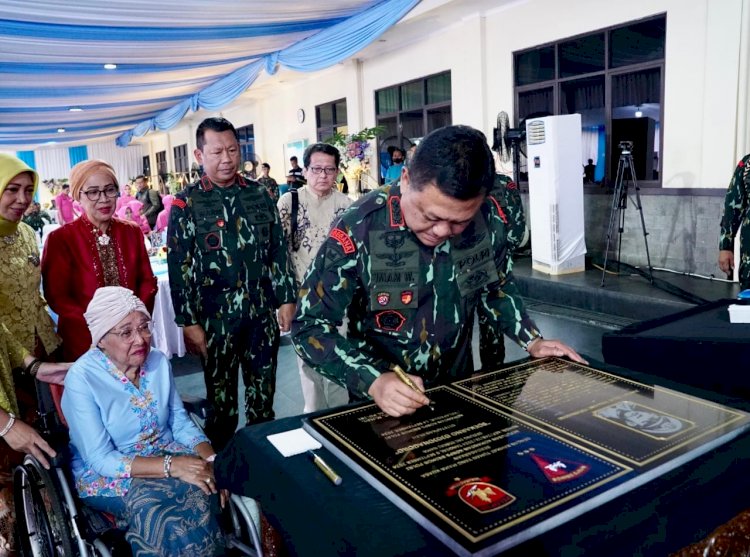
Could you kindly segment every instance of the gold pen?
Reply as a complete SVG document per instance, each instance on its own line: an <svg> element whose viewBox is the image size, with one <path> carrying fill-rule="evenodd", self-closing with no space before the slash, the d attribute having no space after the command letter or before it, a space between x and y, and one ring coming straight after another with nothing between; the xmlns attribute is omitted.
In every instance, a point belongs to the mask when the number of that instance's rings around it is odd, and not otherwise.
<svg viewBox="0 0 750 557"><path fill-rule="evenodd" d="M400 380L410 388L416 392L422 394L426 393L420 389L409 376L397 363L392 366L392 370ZM428 404L431 410L434 411L434 403L431 399Z"/></svg>
<svg viewBox="0 0 750 557"><path fill-rule="evenodd" d="M329 479L335 485L340 485L343 481L341 477L319 456L311 450L308 450L308 452L311 456L315 464Z"/></svg>

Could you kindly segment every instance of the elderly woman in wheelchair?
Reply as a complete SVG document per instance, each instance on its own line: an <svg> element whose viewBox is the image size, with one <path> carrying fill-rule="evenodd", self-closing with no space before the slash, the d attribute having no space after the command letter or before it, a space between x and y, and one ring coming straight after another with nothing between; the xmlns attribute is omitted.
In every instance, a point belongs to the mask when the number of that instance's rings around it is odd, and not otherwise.
<svg viewBox="0 0 750 557"><path fill-rule="evenodd" d="M62 408L69 425L72 475L78 495L87 506L113 514L126 532L126 538L134 555L214 555L224 552L224 540L216 517L220 496L215 485L212 461L216 455L207 438L189 418L177 393L168 360L162 353L150 349L151 321L146 307L130 290L120 287L102 287L97 290L84 315L92 337L92 348L71 367L65 380ZM227 495L221 492L222 507Z"/></svg>

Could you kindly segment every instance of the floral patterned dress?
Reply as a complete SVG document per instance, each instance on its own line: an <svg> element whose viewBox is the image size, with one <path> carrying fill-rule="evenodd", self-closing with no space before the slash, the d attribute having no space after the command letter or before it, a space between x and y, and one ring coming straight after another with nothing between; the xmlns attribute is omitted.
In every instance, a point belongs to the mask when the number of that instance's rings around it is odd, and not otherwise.
<svg viewBox="0 0 750 557"><path fill-rule="evenodd" d="M55 331L55 326L47 310L47 304L40 291L41 281L40 256L36 236L32 228L23 223L19 223L15 234L0 237L0 322L4 323L14 337L30 352L42 355L36 350L38 337L43 351L49 354L59 346L60 340Z"/></svg>

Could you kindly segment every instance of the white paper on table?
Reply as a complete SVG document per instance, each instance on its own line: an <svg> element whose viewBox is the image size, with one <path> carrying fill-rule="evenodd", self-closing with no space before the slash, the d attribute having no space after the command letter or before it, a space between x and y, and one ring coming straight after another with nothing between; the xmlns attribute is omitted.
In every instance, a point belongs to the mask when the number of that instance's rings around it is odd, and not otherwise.
<svg viewBox="0 0 750 557"><path fill-rule="evenodd" d="M284 457L287 457L303 453L309 450L320 449L322 445L301 428L299 428L276 434L268 435L267 438Z"/></svg>

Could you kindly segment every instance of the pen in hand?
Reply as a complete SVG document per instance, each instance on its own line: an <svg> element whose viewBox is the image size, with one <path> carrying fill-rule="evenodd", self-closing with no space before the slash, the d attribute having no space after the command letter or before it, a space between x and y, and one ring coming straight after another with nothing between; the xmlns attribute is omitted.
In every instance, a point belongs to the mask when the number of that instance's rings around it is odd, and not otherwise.
<svg viewBox="0 0 750 557"><path fill-rule="evenodd" d="M334 485L340 485L343 481L341 477L319 456L311 450L308 450L309 455L312 457L313 461L318 468L327 476Z"/></svg>
<svg viewBox="0 0 750 557"><path fill-rule="evenodd" d="M426 393L420 389L403 369L399 365L395 364L392 368L392 370L400 380L410 388L416 392L422 394ZM434 411L434 403L431 399L428 404L431 410Z"/></svg>

